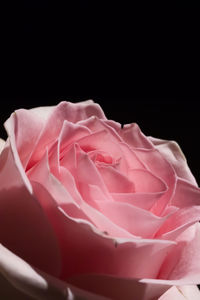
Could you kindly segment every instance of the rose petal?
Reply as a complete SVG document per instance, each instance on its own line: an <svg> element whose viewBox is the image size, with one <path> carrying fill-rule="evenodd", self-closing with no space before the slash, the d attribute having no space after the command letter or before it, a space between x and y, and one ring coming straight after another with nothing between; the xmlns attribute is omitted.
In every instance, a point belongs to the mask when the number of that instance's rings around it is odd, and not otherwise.
<svg viewBox="0 0 200 300"><path fill-rule="evenodd" d="M101 275L91 274L93 275L85 275L83 274L81 275L74 276L68 279L68 283L69 282L81 288L83 288L94 293L103 295L109 298L109 299L118 300L124 299L129 300L137 299L140 300L156 300L167 290L172 286L170 284L162 283L156 280L150 280L147 282L140 280L136 278L119 278L111 276Z"/></svg>
<svg viewBox="0 0 200 300"><path fill-rule="evenodd" d="M113 137L108 131L104 130L100 131L92 134L77 141L80 146L83 150L87 152L98 149L99 150L106 151L110 156L114 157L116 161L120 159L120 161L121 171L126 174L128 168L144 168L144 167L143 163L139 160L135 153L124 143L120 142L116 143L115 139Z"/></svg>
<svg viewBox="0 0 200 300"><path fill-rule="evenodd" d="M4 125L9 136L11 140L11 143L14 143L16 147L20 157L23 167L26 168L27 163L31 155L32 151L36 144L39 136L44 126L45 122L49 115L52 109L51 107L43 107L35 109L30 110L20 109L15 111L5 123Z"/></svg>
<svg viewBox="0 0 200 300"><path fill-rule="evenodd" d="M80 139L91 134L91 132L88 128L84 126L79 124L75 124L71 122L65 120L62 127L59 137L59 152L62 153L62 152L66 147Z"/></svg>
<svg viewBox="0 0 200 300"><path fill-rule="evenodd" d="M112 198L117 202L128 203L135 206L148 210L150 210L152 207L156 202L164 193L165 192L159 192L157 193L116 193L111 193Z"/></svg>
<svg viewBox="0 0 200 300"><path fill-rule="evenodd" d="M62 185L57 179L50 171L48 160L48 154L46 151L46 153L40 161L29 170L27 174L29 178L30 181L33 182L32 181L40 183L42 185L47 189L48 189L56 201L56 202L60 204L63 203L67 203L74 204L76 207L77 205L75 201L67 190Z"/></svg>
<svg viewBox="0 0 200 300"><path fill-rule="evenodd" d="M53 142L58 137L64 122L66 119L70 122L75 123L81 120L86 119L91 116L94 115L100 118L106 118L102 110L99 105L90 101L75 103L65 102L61 102L53 109L51 114L46 122L44 127L38 139L32 154L29 165L31 165L38 161L44 153L43 151L47 145Z"/></svg>
<svg viewBox="0 0 200 300"><path fill-rule="evenodd" d="M187 284L200 284L200 254L199 250L200 246L200 223L196 223L195 225L191 226L187 229L181 234L180 234L176 240L177 244L166 259L160 271L159 278L162 278L170 280L180 280L180 282Z"/></svg>
<svg viewBox="0 0 200 300"><path fill-rule="evenodd" d="M149 137L149 139L154 145L156 149L158 149L161 154L168 160L175 170L177 175L181 178L187 180L196 186L198 186L198 185L187 164L186 158L185 157L179 146L175 141L171 141L159 139L151 137Z"/></svg>
<svg viewBox="0 0 200 300"><path fill-rule="evenodd" d="M4 140L0 138L0 155L5 145L5 141Z"/></svg>
<svg viewBox="0 0 200 300"><path fill-rule="evenodd" d="M179 235L181 233L180 232L185 230L186 228L195 223L199 221L200 221L200 206L195 206L191 207L188 207L177 210L173 213L169 217L164 223L163 225L158 232L157 231L156 237L160 237L168 239L168 238L172 238L171 232L176 233L173 231L177 231ZM175 236L176 235L173 235L173 240Z"/></svg>
<svg viewBox="0 0 200 300"><path fill-rule="evenodd" d="M158 217L151 213L138 207L135 207L131 205L126 203L115 202L111 202L99 201L101 202L96 202L98 207L101 212L116 224L134 235L143 237L144 238L152 238L154 235L165 221L165 218Z"/></svg>
<svg viewBox="0 0 200 300"><path fill-rule="evenodd" d="M76 145L74 149L75 149L76 153L78 152L78 154L76 154L76 165L72 174L74 177L76 182L79 187L79 192L81 193L82 188L86 185L90 184L92 185L96 185L104 192L107 197L111 199L106 186L96 167L94 163L89 157L86 153L80 150L79 145Z"/></svg>
<svg viewBox="0 0 200 300"><path fill-rule="evenodd" d="M121 129L120 134L123 139L127 144L133 148L139 148L152 149L153 147L152 143L150 141L141 131L139 127L136 123L131 123L133 124L128 124L124 125L122 131Z"/></svg>
<svg viewBox="0 0 200 300"><path fill-rule="evenodd" d="M174 192L177 178L175 174L174 170L170 164L161 154L157 149L148 150L142 149L134 149L134 151L139 158L152 173L159 177L166 183L168 187L168 191L157 201L151 210L154 214L159 215L165 214L165 209L168 205L170 202Z"/></svg>
<svg viewBox="0 0 200 300"><path fill-rule="evenodd" d="M44 276L45 273L38 272L27 263L19 257L10 251L0 244L0 269L1 279L6 285L5 289L1 284L0 296L8 297L12 296L12 299L29 299L28 297L36 299L69 299L68 296L66 284L65 284L60 281L55 279L49 275ZM9 286L9 290L7 289Z"/></svg>
<svg viewBox="0 0 200 300"><path fill-rule="evenodd" d="M133 182L128 178L111 166L99 165L98 166L98 170L102 177L104 181L104 182L108 189L110 193L130 193L135 191L135 187Z"/></svg>
<svg viewBox="0 0 200 300"><path fill-rule="evenodd" d="M116 276L137 277L156 277L166 256L172 247L174 247L174 242L169 241L137 239L132 238L126 239L113 238L99 230L89 222L71 217L62 209L57 210L51 195L38 184L34 188L35 193L42 202L41 204L48 216L59 240L62 253L63 267L63 271L62 278L66 278L69 276L76 274L89 273L108 274ZM91 214L94 218L95 214L94 209L90 208L92 212ZM112 229L111 223L109 228Z"/></svg>
<svg viewBox="0 0 200 300"><path fill-rule="evenodd" d="M197 286L193 285L190 285L186 286L181 286L179 287L175 286L171 287L168 291L161 296L158 300L175 300L173 299L180 300L199 300L200 298L200 292Z"/></svg>
<svg viewBox="0 0 200 300"><path fill-rule="evenodd" d="M108 219L100 213L89 206L86 202L82 200L81 196L74 191L72 192L73 186L69 186L74 183L66 172L65 176L68 176L68 182L67 184L68 190L50 173L48 165L48 159L46 154L42 160L29 171L28 175L34 188L34 192L39 200L41 205L43 206L43 197L49 197L44 195L44 190L48 190L51 194L50 199L53 197L54 200L50 200L50 204L53 201L55 207L59 204L69 216L77 218L81 218L84 220L88 220L97 226L100 230L109 232L110 235L117 236L132 237L132 235L127 232L114 224ZM84 169L80 165L80 171L78 171L80 182L86 178L87 179L83 173ZM95 180L95 175L90 179ZM85 153L82 158L84 161L85 157ZM46 211L46 205L43 210ZM76 197L72 198L73 194ZM41 184L44 188L42 189ZM86 186L87 188L87 181ZM34 184L39 183L36 185Z"/></svg>
<svg viewBox="0 0 200 300"><path fill-rule="evenodd" d="M88 300L104 300L108 299L102 296L96 295L88 292L84 290L81 290L60 280L45 273L35 269L19 257L14 254L7 249L2 245L0 245L0 282L1 286L0 295L1 299L6 299L25 300L29 299L46 300L81 300L79 299Z"/></svg>
<svg viewBox="0 0 200 300"><path fill-rule="evenodd" d="M177 180L177 181L175 193L171 201L171 204L177 207L181 208L194 206L196 205L200 205L200 189L184 180L180 179Z"/></svg>
<svg viewBox="0 0 200 300"><path fill-rule="evenodd" d="M156 176L151 172L149 170L141 169L129 169L128 173L128 177L134 184L135 188L135 192L140 193L138 192L145 193L151 193L162 192L166 192L168 188L164 181Z"/></svg>
<svg viewBox="0 0 200 300"><path fill-rule="evenodd" d="M101 119L95 116L93 116L87 119L83 120L77 123L83 125L90 129L93 133L104 130L108 131L116 141L116 142L118 141L123 142L123 140L118 133L118 129L117 132L111 125L110 127L111 120ZM120 127L121 129L121 126Z"/></svg>
<svg viewBox="0 0 200 300"><path fill-rule="evenodd" d="M22 257L35 266L52 274L58 275L60 272L60 256L58 246L55 235L35 197L27 188L24 182L25 174L22 174L18 167L18 162L16 162L8 141L0 157L0 180L1 184L0 189L0 234L2 243L11 250Z"/></svg>

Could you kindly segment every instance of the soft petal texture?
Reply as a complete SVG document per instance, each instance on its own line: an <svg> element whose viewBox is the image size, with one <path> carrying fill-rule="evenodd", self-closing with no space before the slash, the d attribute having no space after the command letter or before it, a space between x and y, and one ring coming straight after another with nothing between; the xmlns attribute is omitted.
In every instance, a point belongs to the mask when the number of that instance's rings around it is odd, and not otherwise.
<svg viewBox="0 0 200 300"><path fill-rule="evenodd" d="M182 151L179 146L175 141L171 141L159 139L151 137L149 137L149 139L155 146L164 157L171 163L175 170L177 175L181 178L188 180L188 181L197 186L197 183L188 166L187 163L186 159Z"/></svg>
<svg viewBox="0 0 200 300"><path fill-rule="evenodd" d="M143 193L147 193L166 192L168 188L164 181L160 178L156 176L151 172L149 170L141 169L129 169L128 173L128 177L130 180L134 182L135 191L139 193L139 192Z"/></svg>
<svg viewBox="0 0 200 300"><path fill-rule="evenodd" d="M199 262L200 234L200 191L179 147L175 142L146 137L135 123L122 126L115 121L107 120L100 106L90 100L82 103L62 102L56 106L35 108L30 110L21 109L12 114L5 124L8 135L7 142L0 140L0 182L0 231L1 241L4 246L0 247L0 281L6 288L4 298L22 299L33 296L39 299L54 299L54 292L58 293L56 299L101 300L105 299L156 300L167 295L173 297L189 297L189 290L182 285L199 284L200 266ZM16 265L23 266L18 269L13 268L16 259ZM193 287L194 300L196 293ZM33 283L29 280L33 275Z"/></svg>
<svg viewBox="0 0 200 300"><path fill-rule="evenodd" d="M167 192L163 194L163 195L155 204L151 210L152 210L152 212L158 215L164 214L166 208L170 202L171 199L175 191L176 181L177 179L174 170L170 164L161 154L158 150L154 149L150 150L140 149L134 149L134 151L140 159L150 171L154 174L159 177L167 184L168 188Z"/></svg>
<svg viewBox="0 0 200 300"><path fill-rule="evenodd" d="M176 206L177 207L182 208L187 207L191 207L195 205L200 205L200 189L184 180L180 179L178 179L176 184L176 188L175 193L171 201L171 204Z"/></svg>
<svg viewBox="0 0 200 300"><path fill-rule="evenodd" d="M171 252L166 259L160 271L159 278L171 280L183 280L189 284L199 284L200 256L200 223L197 223L187 229L176 238L177 245Z"/></svg>
<svg viewBox="0 0 200 300"><path fill-rule="evenodd" d="M165 218L158 217L153 214L152 213L137 207L135 207L127 203L113 202L104 202L102 201L97 203L97 205L102 214L106 216L115 223L129 232L137 236L145 238L153 238L155 233L158 231L161 226L165 221Z"/></svg>
<svg viewBox="0 0 200 300"><path fill-rule="evenodd" d="M111 299L119 300L123 299L130 300L158 300L158 298L170 288L170 285L165 282L154 281L140 280L136 278L118 278L113 276L99 275L91 274L93 275L80 275L74 276L68 279L69 282L81 288L83 288L94 293L102 295Z"/></svg>
<svg viewBox="0 0 200 300"><path fill-rule="evenodd" d="M200 298L200 292L197 286L189 285L187 286L178 286L180 287L173 286L172 288L168 289L168 291L161 296L158 300L199 300Z"/></svg>
<svg viewBox="0 0 200 300"><path fill-rule="evenodd" d="M0 154L3 149L5 144L5 141L4 140L0 138Z"/></svg>
<svg viewBox="0 0 200 300"><path fill-rule="evenodd" d="M132 277L137 276L156 277L162 264L164 261L169 250L173 248L175 244L171 241L136 239L120 239L109 237L105 233L98 230L88 222L80 219L76 219L71 217L61 209L57 209L54 202L49 193L40 186L38 184L34 189L36 193L40 198L53 227L57 234L63 251L63 274L64 278L75 274L88 273L95 273L100 274L105 273L110 275ZM157 266L155 266L153 257L155 257L157 262ZM152 259L149 261L149 255L152 255ZM92 255L87 254L92 253Z"/></svg>
<svg viewBox="0 0 200 300"><path fill-rule="evenodd" d="M102 296L93 294L88 292L84 290L79 289L62 281L43 272L34 268L19 257L10 251L0 244L0 283L1 287L0 292L0 298L6 300L14 299L17 300L26 300L30 299L45 300L103 300L109 299Z"/></svg>
<svg viewBox="0 0 200 300"><path fill-rule="evenodd" d="M131 146L131 147L136 148L152 149L153 147L152 143L151 142L141 131L139 127L136 123L131 123L133 124L127 124L123 126L123 128L120 133L121 133L121 136L125 142Z"/></svg>
<svg viewBox="0 0 200 300"><path fill-rule="evenodd" d="M0 282L7 285L1 285L0 294L1 299L30 299L26 297L30 297L32 299L67 299L67 291L65 285L61 284L59 280L50 280L50 276L45 277L32 268L29 264L13 253L0 244Z"/></svg>
<svg viewBox="0 0 200 300"><path fill-rule="evenodd" d="M65 120L67 120L70 122L75 123L78 121L83 120L93 115L95 115L100 118L105 118L105 116L99 105L94 103L91 100L86 102L81 102L76 104L68 102L62 102L55 106L50 115L48 119L46 120L45 125L41 133L33 150L32 155L30 159L31 160L29 164L31 165L40 159L43 153L43 149L48 145L54 141L58 136Z"/></svg>
<svg viewBox="0 0 200 300"><path fill-rule="evenodd" d="M34 196L27 188L24 182L25 174L21 174L14 156L9 144L8 142L0 156L0 183L1 181L0 190L0 230L1 242L12 251L36 266L49 273L57 276L60 272L60 256L56 238L54 233L42 209Z"/></svg>
<svg viewBox="0 0 200 300"><path fill-rule="evenodd" d="M39 136L52 109L53 108L47 107L45 108L39 108L30 110L20 109L15 111L11 116L5 123L5 127L12 141L11 142L15 144L22 163L25 168L31 155L32 151L36 144Z"/></svg>

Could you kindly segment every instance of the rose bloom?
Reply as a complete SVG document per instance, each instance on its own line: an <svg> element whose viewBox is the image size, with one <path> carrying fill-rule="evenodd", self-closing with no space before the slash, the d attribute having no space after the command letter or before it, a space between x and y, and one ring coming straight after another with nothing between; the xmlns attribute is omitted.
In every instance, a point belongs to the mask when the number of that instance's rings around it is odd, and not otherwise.
<svg viewBox="0 0 200 300"><path fill-rule="evenodd" d="M4 124L8 134L7 142L1 140L0 171L0 299L46 299L139 300L171 300L200 299L200 294L196 285L200 283L200 190L177 143L145 136L136 123L123 126L116 122L107 119L99 105L90 100L79 103L62 102L56 106L48 107L38 107L30 110L20 109L14 112Z"/></svg>

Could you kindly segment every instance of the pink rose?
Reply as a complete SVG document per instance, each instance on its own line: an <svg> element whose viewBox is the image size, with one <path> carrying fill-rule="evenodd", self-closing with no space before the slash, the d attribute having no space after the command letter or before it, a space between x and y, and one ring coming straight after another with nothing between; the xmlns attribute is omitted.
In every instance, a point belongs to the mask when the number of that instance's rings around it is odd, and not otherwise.
<svg viewBox="0 0 200 300"><path fill-rule="evenodd" d="M6 142L0 141L0 203L0 282L2 287L0 293L1 299L82 299L145 300L200 299L200 295L195 285L200 284L200 190L187 164L184 156L176 142L157 139L145 136L136 124L130 124L123 127L118 123L107 119L99 105L89 101L79 103L62 102L54 107L40 107L28 110L22 109L15 111L4 125L9 135Z"/></svg>

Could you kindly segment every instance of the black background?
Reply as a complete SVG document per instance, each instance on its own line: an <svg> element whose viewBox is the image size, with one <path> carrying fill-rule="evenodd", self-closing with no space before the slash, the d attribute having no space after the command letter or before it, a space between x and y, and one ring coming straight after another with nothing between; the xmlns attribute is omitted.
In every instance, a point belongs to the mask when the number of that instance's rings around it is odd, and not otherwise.
<svg viewBox="0 0 200 300"><path fill-rule="evenodd" d="M106 114L107 118L115 120L123 124L134 122L138 123L144 134L154 136L154 137L177 141L181 147L187 159L189 165L199 185L200 183L200 166L199 133L200 125L199 127L200 118L199 114L200 108L198 98L151 98L119 97L108 97L88 94L83 96L67 95L60 96L12 97L2 97L0 106L1 112L1 132L0 136L5 139L6 137L6 133L3 127L4 122L15 109L22 108L28 108L47 105L57 105L61 100L65 100L74 102L81 101L88 99L92 99L96 102L100 104Z"/></svg>

